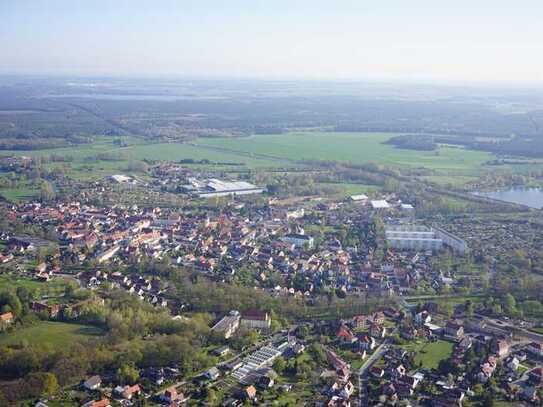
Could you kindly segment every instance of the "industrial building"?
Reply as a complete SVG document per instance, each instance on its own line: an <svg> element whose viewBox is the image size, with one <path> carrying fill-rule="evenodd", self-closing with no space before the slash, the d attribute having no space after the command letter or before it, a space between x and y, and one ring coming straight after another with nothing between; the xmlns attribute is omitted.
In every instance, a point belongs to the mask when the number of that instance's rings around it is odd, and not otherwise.
<svg viewBox="0 0 543 407"><path fill-rule="evenodd" d="M207 198L238 195L257 194L263 193L265 189L244 181L227 181L216 179L201 180L193 179L189 179L189 184L184 185L181 187L182 191L197 197Z"/></svg>
<svg viewBox="0 0 543 407"><path fill-rule="evenodd" d="M388 225L385 229L385 234L386 240L391 247L401 250L424 250L439 251L446 245L459 253L465 253L468 249L466 242L459 238L439 228L431 228L426 226L414 225Z"/></svg>
<svg viewBox="0 0 543 407"><path fill-rule="evenodd" d="M136 183L136 182L132 177L121 174L114 174L116 175L112 175L108 178L112 181L119 184L130 183Z"/></svg>
<svg viewBox="0 0 543 407"><path fill-rule="evenodd" d="M391 206L390 205L386 200L372 200L370 203L373 209L381 210L386 209L390 209Z"/></svg>
<svg viewBox="0 0 543 407"><path fill-rule="evenodd" d="M235 311L231 311L230 314L225 316L214 325L211 329L212 331L217 332L223 334L225 339L230 338L236 331L240 325L240 316L239 312Z"/></svg>

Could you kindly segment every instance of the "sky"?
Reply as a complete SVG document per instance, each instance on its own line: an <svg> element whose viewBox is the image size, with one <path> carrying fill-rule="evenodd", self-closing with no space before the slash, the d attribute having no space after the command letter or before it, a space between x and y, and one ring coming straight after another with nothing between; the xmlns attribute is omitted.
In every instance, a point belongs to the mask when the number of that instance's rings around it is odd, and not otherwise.
<svg viewBox="0 0 543 407"><path fill-rule="evenodd" d="M138 77L256 78L281 79L412 80L468 82L520 82L543 83L543 0L222 0L0 0L0 74L91 75Z"/></svg>

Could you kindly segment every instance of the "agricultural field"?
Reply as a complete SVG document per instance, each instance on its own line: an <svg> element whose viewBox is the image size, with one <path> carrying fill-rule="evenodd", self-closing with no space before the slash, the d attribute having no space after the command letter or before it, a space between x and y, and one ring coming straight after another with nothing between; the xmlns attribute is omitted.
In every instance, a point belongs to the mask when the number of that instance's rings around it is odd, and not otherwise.
<svg viewBox="0 0 543 407"><path fill-rule="evenodd" d="M428 169L461 176L468 176L478 173L482 168L485 162L492 159L493 155L485 152L468 150L456 147L442 146L436 151L420 151L399 149L384 143L394 134L376 133L345 133L323 132L294 132L280 135L261 135L242 138L219 138L199 139L196 143L203 146L211 146L233 151L265 155L292 160L318 160L337 161L356 164L374 163L398 167L423 167Z"/></svg>
<svg viewBox="0 0 543 407"><path fill-rule="evenodd" d="M93 338L100 337L102 331L98 328L79 324L45 321L40 322L28 327L20 328L10 332L0 334L0 346L5 345L16 345L22 342L30 344L48 344L53 347L60 348L76 342L81 342Z"/></svg>

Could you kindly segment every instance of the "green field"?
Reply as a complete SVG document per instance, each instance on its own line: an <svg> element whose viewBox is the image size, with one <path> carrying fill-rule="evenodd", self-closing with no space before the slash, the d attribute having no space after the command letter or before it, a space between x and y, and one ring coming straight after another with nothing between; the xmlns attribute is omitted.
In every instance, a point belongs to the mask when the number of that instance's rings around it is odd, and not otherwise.
<svg viewBox="0 0 543 407"><path fill-rule="evenodd" d="M63 293L67 284L65 280L61 278L55 278L48 282L40 282L27 277L22 277L5 274L0 274L0 291L7 289L11 289L15 290L19 287L24 287L30 290L38 289L43 296L45 294L50 295L54 295Z"/></svg>
<svg viewBox="0 0 543 407"><path fill-rule="evenodd" d="M399 149L382 143L390 138L394 134L374 133L345 133L323 132L294 132L280 135L261 135L242 138L219 138L199 139L197 143L204 146L211 146L233 151L261 154L293 160L313 160L336 161L358 164L369 163L375 163L399 167L420 167L468 176L480 170L484 162L494 158L490 153L443 146L436 151L420 151Z"/></svg>
<svg viewBox="0 0 543 407"><path fill-rule="evenodd" d="M48 344L51 346L60 348L74 343L83 341L93 337L98 338L103 332L98 328L77 324L46 321L42 321L31 326L19 329L6 333L0 334L0 345L14 345L18 344L22 341L28 342L28 344Z"/></svg>
<svg viewBox="0 0 543 407"><path fill-rule="evenodd" d="M46 163L47 168L64 168L67 176L77 179L86 180L93 180L117 173L129 173L128 168L130 160L165 160L176 161L185 159L202 160L206 159L216 163L233 163L250 168L265 167L276 167L284 164L276 161L253 157L249 154L220 151L210 148L198 147L190 144L174 143L151 144L136 138L129 138L125 140L129 145L125 147L121 147L115 144L113 139L105 137L98 137L94 143L62 148L27 151L1 151L0 155L26 155L36 157L46 157L54 155L74 158L68 162L50 162ZM37 193L27 188L23 188L19 190L9 190L5 189L1 191L9 199L17 199ZM96 156L102 153L118 154L121 159L117 160L96 160ZM233 169L238 167L231 165L217 165L221 169ZM192 164L200 167L206 165Z"/></svg>
<svg viewBox="0 0 543 407"><path fill-rule="evenodd" d="M440 361L449 358L452 352L454 346L451 342L440 340L433 342L423 342L419 341L410 343L403 347L407 350L415 353L414 361L416 367L421 363L424 368L436 369L438 366Z"/></svg>
<svg viewBox="0 0 543 407"><path fill-rule="evenodd" d="M6 188L0 189L0 193L4 198L13 202L17 202L29 200L34 199L39 195L39 190L31 185L26 187L12 188Z"/></svg>
<svg viewBox="0 0 543 407"><path fill-rule="evenodd" d="M125 169L130 159L141 160L145 159L156 160L169 160L174 161L186 159L200 160L205 159L216 162L236 163L245 164L249 166L275 166L279 164L264 159L254 158L250 154L221 151L210 148L204 148L186 143L151 143L135 138L127 138L128 146L122 147L115 144L113 139L105 137L98 137L94 143L78 145L73 147L25 151L0 151L0 155L24 155L36 157L46 157L52 154L73 157L72 166L97 165L97 163L88 160L100 153L122 154L123 159L118 161L99 161L99 165L106 169ZM61 165L64 163L52 163L51 165Z"/></svg>
<svg viewBox="0 0 543 407"><path fill-rule="evenodd" d="M346 197L354 195L371 193L379 191L382 187L375 185L362 184L354 183L319 183L320 186L328 186L332 187L337 188L340 192L341 197Z"/></svg>

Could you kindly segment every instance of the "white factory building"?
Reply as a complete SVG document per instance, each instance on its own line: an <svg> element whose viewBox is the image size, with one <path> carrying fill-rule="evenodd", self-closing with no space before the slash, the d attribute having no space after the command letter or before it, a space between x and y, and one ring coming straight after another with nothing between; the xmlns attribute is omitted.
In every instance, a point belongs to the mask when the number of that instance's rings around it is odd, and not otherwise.
<svg viewBox="0 0 543 407"><path fill-rule="evenodd" d="M439 228L431 228L426 226L414 225L388 225L385 229L385 238L390 247L401 250L425 250L438 251L442 249L445 244L450 247L455 251L459 253L463 253L468 250L466 242L451 234Z"/></svg>
<svg viewBox="0 0 543 407"><path fill-rule="evenodd" d="M264 188L256 186L250 183L243 181L227 181L216 179L201 180L193 179L189 179L190 183L182 186L183 191L198 197L205 198L229 196L237 195L258 194L264 192Z"/></svg>

